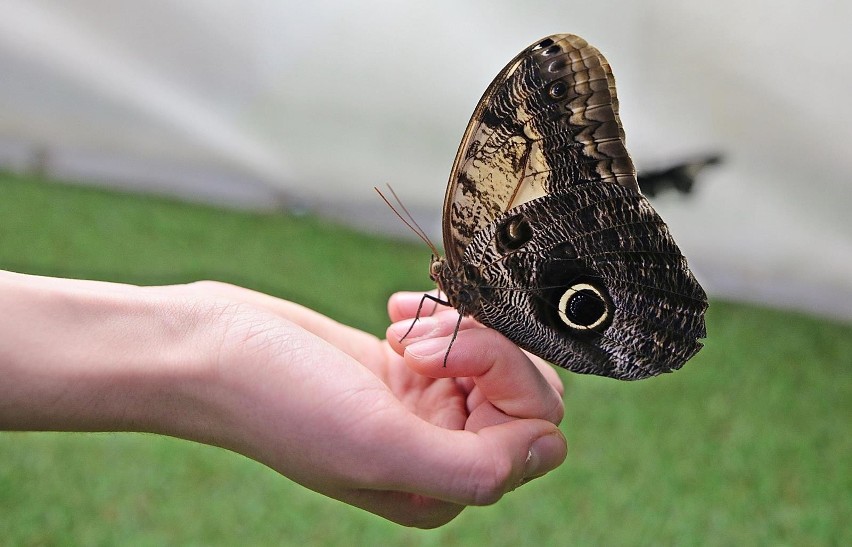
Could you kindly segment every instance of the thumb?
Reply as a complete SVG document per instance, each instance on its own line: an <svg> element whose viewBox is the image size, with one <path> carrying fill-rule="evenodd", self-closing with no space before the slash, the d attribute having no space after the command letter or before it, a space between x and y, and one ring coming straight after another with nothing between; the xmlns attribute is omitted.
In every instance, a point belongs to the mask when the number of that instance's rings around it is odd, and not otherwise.
<svg viewBox="0 0 852 547"><path fill-rule="evenodd" d="M404 443L395 450L398 460L390 467L383 470L390 483L381 486L386 489L413 492L462 505L487 505L495 502L527 480L541 475L555 468L563 462L567 453L567 443L560 430L551 422L539 419L519 419L483 428L476 432L460 430L448 430L423 422L417 428L407 430Z"/></svg>

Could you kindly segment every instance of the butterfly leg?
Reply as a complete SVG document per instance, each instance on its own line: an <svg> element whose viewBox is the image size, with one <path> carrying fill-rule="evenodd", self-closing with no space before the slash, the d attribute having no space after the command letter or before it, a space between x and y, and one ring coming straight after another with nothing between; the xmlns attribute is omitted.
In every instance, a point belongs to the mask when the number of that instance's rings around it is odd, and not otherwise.
<svg viewBox="0 0 852 547"><path fill-rule="evenodd" d="M398 342L402 342L409 335L417 321L419 320L421 314L422 308L424 304L427 299L432 301L435 303L435 307L432 312L434 314L435 309L437 309L437 305L451 306L450 303L439 298L426 293L422 297L416 313L415 317L406 333Z"/></svg>
<svg viewBox="0 0 852 547"><path fill-rule="evenodd" d="M433 308L429 315L434 315L437 309L439 302L444 303L444 301L440 299L441 290L439 289L437 293L437 299L434 300L433 304ZM444 304L447 305L449 304Z"/></svg>
<svg viewBox="0 0 852 547"><path fill-rule="evenodd" d="M447 368L447 360L452 346L456 339L460 326L460 324L464 316L462 313L459 313L459 317L454 329L454 331L446 352L443 361L443 368Z"/></svg>

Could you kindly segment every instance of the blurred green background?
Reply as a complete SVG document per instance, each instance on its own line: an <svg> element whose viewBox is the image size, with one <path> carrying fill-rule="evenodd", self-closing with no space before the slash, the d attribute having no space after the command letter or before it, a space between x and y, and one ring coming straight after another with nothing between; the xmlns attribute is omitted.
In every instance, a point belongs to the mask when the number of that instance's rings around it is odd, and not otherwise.
<svg viewBox="0 0 852 547"><path fill-rule="evenodd" d="M0 545L161 545L372 544L395 545L539 545L548 544L599 545L852 545L852 440L849 429L852 412L852 326L797 314L713 300L709 310L707 347L680 372L643 382L627 383L563 373L567 408L563 429L569 441L570 454L562 468L511 493L493 507L470 508L446 527L429 531L406 529L306 490L257 463L224 450L152 435L0 433ZM160 199L57 184L16 175L0 175L0 268L21 272L148 284L175 283L210 278L236 283L308 305L339 320L381 335L386 325L385 301L395 289L428 289L428 251L424 246L369 236L310 217L239 212Z"/></svg>

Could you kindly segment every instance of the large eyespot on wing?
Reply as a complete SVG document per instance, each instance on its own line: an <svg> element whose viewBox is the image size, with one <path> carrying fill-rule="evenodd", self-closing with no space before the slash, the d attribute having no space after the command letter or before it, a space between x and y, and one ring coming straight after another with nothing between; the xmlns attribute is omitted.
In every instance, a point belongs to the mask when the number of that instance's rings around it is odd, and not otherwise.
<svg viewBox="0 0 852 547"><path fill-rule="evenodd" d="M704 316L708 301L663 221L643 196L631 189L598 181L592 181L570 187L564 194L548 195L512 209L476 235L464 253L464 262L479 265L483 284L489 287L489 298L483 299L475 317L484 324L496 329L525 349L571 371L634 380L676 370L700 350L706 333ZM501 242L500 230L523 234L524 244L514 247ZM518 225L522 218L523 231L503 227Z"/></svg>
<svg viewBox="0 0 852 547"><path fill-rule="evenodd" d="M444 244L449 262L457 265L474 234L507 210L546 194L559 192L580 181L600 180L636 189L635 169L625 147L613 77L609 64L599 51L577 36L562 33L543 39L530 46L509 62L488 87L478 104L466 129L453 165L444 204Z"/></svg>

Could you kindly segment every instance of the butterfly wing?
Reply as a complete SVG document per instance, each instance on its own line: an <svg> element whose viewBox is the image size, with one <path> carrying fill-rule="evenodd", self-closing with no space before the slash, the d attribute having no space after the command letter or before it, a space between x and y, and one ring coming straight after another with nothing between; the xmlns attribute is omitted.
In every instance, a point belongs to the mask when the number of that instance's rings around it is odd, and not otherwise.
<svg viewBox="0 0 852 547"><path fill-rule="evenodd" d="M633 189L596 181L577 184L562 193L544 196L518 206L475 235L462 260L476 266L481 298L474 314L480 322L498 330L520 346L549 361L573 371L630 380L677 370L703 346L697 339L705 337L704 312L707 306L706 295L694 277L662 219L640 193Z"/></svg>
<svg viewBox="0 0 852 547"><path fill-rule="evenodd" d="M578 36L554 35L528 47L509 63L487 89L473 114L456 157L444 205L444 241L447 257L433 262L437 281L450 302L533 353L573 371L627 379L643 378L679 368L702 347L698 339L705 336L704 315L707 299L662 220L638 190L634 167L625 147L612 71L602 55Z"/></svg>
<svg viewBox="0 0 852 547"><path fill-rule="evenodd" d="M489 86L475 109L459 148L451 173L444 205L443 238L449 264L459 264L465 249L474 235L507 210L538 197L558 191L582 180L600 180L636 189L635 169L624 145L624 134L618 114L618 104L613 77L609 65L599 51L577 36L562 33L539 41L524 50L503 69Z"/></svg>

